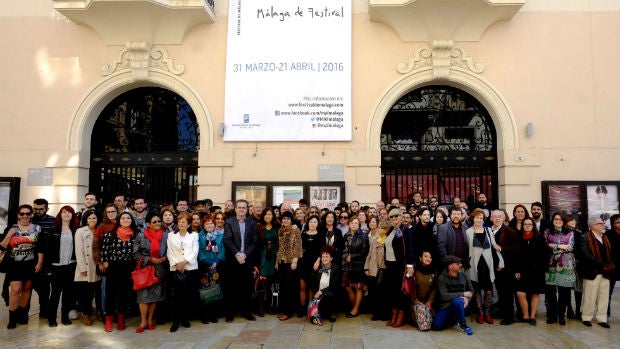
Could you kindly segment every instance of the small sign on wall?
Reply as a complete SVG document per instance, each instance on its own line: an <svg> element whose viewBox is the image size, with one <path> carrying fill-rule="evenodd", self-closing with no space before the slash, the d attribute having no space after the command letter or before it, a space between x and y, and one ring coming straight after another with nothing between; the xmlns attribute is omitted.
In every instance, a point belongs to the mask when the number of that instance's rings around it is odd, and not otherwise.
<svg viewBox="0 0 620 349"><path fill-rule="evenodd" d="M53 170L48 168L29 168L28 171L27 186L48 186L52 185L53 179Z"/></svg>
<svg viewBox="0 0 620 349"><path fill-rule="evenodd" d="M344 181L344 164L318 164L318 181Z"/></svg>

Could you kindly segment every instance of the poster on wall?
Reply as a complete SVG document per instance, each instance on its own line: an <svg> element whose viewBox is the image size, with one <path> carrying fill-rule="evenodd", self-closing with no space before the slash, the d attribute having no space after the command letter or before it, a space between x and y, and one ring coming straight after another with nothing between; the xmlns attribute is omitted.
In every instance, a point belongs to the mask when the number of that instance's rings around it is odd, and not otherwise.
<svg viewBox="0 0 620 349"><path fill-rule="evenodd" d="M246 200L250 205L254 202L262 202L264 206L267 201L267 187L264 185L249 185L245 186L236 186L235 191L234 201L242 199Z"/></svg>
<svg viewBox="0 0 620 349"><path fill-rule="evenodd" d="M602 218L606 225L607 229L611 229L610 219L611 215L618 214L619 212L618 190L618 186L611 184L600 184L598 185L588 185L587 188L588 214L588 219L595 217Z"/></svg>
<svg viewBox="0 0 620 349"><path fill-rule="evenodd" d="M325 208L332 210L340 203L340 192L341 188L338 186L310 186L310 206L316 206L320 208L320 209Z"/></svg>
<svg viewBox="0 0 620 349"><path fill-rule="evenodd" d="M288 1L266 0L254 0L250 1L230 0L226 65L224 141L351 141L351 0L294 0Z"/></svg>
<svg viewBox="0 0 620 349"><path fill-rule="evenodd" d="M581 186L577 184L573 185L549 185L548 189L549 201L548 207L550 213L559 212L563 212L568 213L574 216L580 214L581 210Z"/></svg>
<svg viewBox="0 0 620 349"><path fill-rule="evenodd" d="M304 189L303 185L301 186L275 186L274 184L273 189L273 205L279 205L282 203L289 203L294 210L299 206L299 200L303 198L303 193Z"/></svg>

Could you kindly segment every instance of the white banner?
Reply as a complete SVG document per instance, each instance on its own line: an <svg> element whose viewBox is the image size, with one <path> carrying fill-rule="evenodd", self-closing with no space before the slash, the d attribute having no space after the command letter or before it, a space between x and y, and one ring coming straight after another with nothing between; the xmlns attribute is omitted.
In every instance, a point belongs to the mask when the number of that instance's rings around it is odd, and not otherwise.
<svg viewBox="0 0 620 349"><path fill-rule="evenodd" d="M225 112L224 141L351 141L351 0L230 0L226 71Z"/></svg>

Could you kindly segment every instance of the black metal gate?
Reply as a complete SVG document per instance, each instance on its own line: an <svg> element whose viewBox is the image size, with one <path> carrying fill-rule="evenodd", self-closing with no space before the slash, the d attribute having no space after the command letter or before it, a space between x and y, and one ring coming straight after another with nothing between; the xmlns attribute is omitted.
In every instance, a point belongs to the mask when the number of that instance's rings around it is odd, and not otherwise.
<svg viewBox="0 0 620 349"><path fill-rule="evenodd" d="M401 98L392 108L386 117L382 129L381 139L382 155L382 200L397 198L402 202L411 202L413 193L417 191L421 192L424 198L435 196L443 203L450 203L455 196L471 204L480 192L486 193L489 202L496 203L497 193L497 157L495 128L487 111L475 98L460 90L447 86L428 86L413 91Z"/></svg>
<svg viewBox="0 0 620 349"><path fill-rule="evenodd" d="M94 127L91 143L91 161L89 190L98 193L104 203L112 202L115 195L121 193L133 198L142 195L151 207L184 199L192 202L196 200L196 185L199 136L195 115L186 101L173 92L159 88L140 88L126 92L115 99L102 111Z"/></svg>

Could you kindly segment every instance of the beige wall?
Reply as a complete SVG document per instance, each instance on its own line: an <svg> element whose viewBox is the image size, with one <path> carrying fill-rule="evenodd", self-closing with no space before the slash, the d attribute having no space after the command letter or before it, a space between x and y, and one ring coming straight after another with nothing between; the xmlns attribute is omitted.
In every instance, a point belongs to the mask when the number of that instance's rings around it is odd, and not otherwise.
<svg viewBox="0 0 620 349"><path fill-rule="evenodd" d="M485 63L485 71L475 77L492 88L511 112L504 121L515 126L515 141L508 146L500 143L500 201L506 206L540 200L540 180L618 180L620 168L613 163L620 158L619 92L620 88L620 9L617 1L587 1L547 2L530 0L511 21L496 23L486 31L479 42L455 43L476 61ZM405 93L416 87L398 84L409 77L396 71L397 64L406 62L415 50L430 43L403 43L392 29L383 24L370 22L365 1L354 1L352 50L353 137L351 142L300 142L225 143L216 131L223 118L227 19L225 2L218 2L216 23L196 27L186 37L183 44L165 46L176 64L185 65L184 73L173 79L196 95L205 110L205 118L201 122L199 197L210 197L220 204L230 196L230 181L267 180L316 181L318 164L345 164L346 197L366 203L375 203L380 197L380 152L371 143L379 137L380 129L372 128L372 115L388 91ZM86 140L76 149L68 144L73 121L94 120L97 115L76 115L85 100L110 79L99 74L100 65L112 63L124 47L104 45L100 37L90 28L74 24L53 11L49 1L41 0L25 2L10 0L0 14L0 46L6 49L1 61L3 70L0 85L0 117L3 121L0 143L1 176L22 176L21 201L28 202L39 196L48 197L53 204L80 203L88 184L88 134L81 135ZM54 185L47 187L26 186L28 168L54 168ZM119 87L98 103L102 106L118 94L139 84ZM534 123L534 135L529 138L524 135L527 122ZM464 88L457 82L449 79L441 82Z"/></svg>

